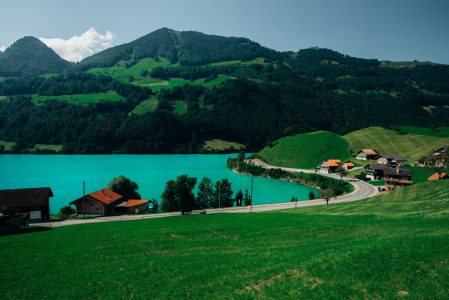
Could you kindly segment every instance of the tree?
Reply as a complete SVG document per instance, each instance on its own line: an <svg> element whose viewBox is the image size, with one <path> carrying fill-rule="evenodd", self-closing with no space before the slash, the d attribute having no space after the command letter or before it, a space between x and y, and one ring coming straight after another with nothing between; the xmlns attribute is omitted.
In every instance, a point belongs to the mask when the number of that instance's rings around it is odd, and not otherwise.
<svg viewBox="0 0 449 300"><path fill-rule="evenodd" d="M178 176L176 180L170 180L166 182L166 187L162 195L162 210L167 211L177 211L188 212L193 210L195 203L195 198L193 192L192 192L196 184L197 180L196 178L185 175L180 175L182 176Z"/></svg>
<svg viewBox="0 0 449 300"><path fill-rule="evenodd" d="M141 195L137 192L138 188L138 187L137 183L122 175L121 175L111 180L113 181L109 182L108 187L109 188L113 191L121 195L126 199L141 199Z"/></svg>
<svg viewBox="0 0 449 300"><path fill-rule="evenodd" d="M327 205L329 204L330 199L336 197L336 194L334 190L330 189L325 189L320 191L320 198L324 199L325 200Z"/></svg>
<svg viewBox="0 0 449 300"><path fill-rule="evenodd" d="M214 195L215 193L213 184L211 179L207 177L204 177L199 184L198 189L196 205L197 208L202 209L211 208L213 207L214 199Z"/></svg>
<svg viewBox="0 0 449 300"><path fill-rule="evenodd" d="M243 193L240 189L236 194L235 198L236 204L236 206L242 206L243 202Z"/></svg>
<svg viewBox="0 0 449 300"><path fill-rule="evenodd" d="M310 191L308 195L309 200L311 200L315 199L315 193L312 191Z"/></svg>
<svg viewBox="0 0 449 300"><path fill-rule="evenodd" d="M243 198L243 202L245 206L251 206L252 204L252 200L247 189L245 189L244 197Z"/></svg>
<svg viewBox="0 0 449 300"><path fill-rule="evenodd" d="M155 199L153 199L148 202L152 204L152 209L153 213L157 213L159 209L159 204L157 200Z"/></svg>
<svg viewBox="0 0 449 300"><path fill-rule="evenodd" d="M215 203L214 207L232 207L233 205L234 200L232 199L233 191L232 192L231 184L228 179L224 178L226 179L218 180L215 184Z"/></svg>
<svg viewBox="0 0 449 300"><path fill-rule="evenodd" d="M291 199L292 200L290 201L295 203L295 209L297 206L298 198L296 197L292 197Z"/></svg>

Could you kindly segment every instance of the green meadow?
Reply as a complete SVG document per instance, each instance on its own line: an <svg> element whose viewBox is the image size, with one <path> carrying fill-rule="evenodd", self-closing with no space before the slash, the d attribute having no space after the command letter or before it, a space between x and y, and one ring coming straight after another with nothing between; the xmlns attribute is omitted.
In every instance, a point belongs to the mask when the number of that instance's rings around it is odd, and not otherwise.
<svg viewBox="0 0 449 300"><path fill-rule="evenodd" d="M400 299L447 299L449 289L449 180L418 185L370 199L357 202L265 213L193 215L147 220L78 225L46 230L29 229L26 233L0 237L0 286L3 299L74 299L87 298L110 299L124 298L147 299Z"/></svg>
<svg viewBox="0 0 449 300"><path fill-rule="evenodd" d="M61 101L68 102L74 104L85 104L96 103L102 101L110 101L112 102L119 101L123 98L114 91L110 91L103 93L81 94L68 95L50 96L33 96L33 103L38 104L47 101Z"/></svg>

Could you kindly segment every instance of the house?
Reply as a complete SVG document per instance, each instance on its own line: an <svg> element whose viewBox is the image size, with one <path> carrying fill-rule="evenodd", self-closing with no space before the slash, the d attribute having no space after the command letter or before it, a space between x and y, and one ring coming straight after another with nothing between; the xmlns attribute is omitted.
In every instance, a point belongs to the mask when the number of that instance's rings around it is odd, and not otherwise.
<svg viewBox="0 0 449 300"><path fill-rule="evenodd" d="M449 176L445 173L444 172L440 173L436 172L436 173L427 178L427 180L432 181L438 180L445 179L449 178Z"/></svg>
<svg viewBox="0 0 449 300"><path fill-rule="evenodd" d="M371 180L382 180L384 177L384 172L387 167L386 165L377 163L375 164L371 164L367 165L364 167L366 175L366 178L368 178Z"/></svg>
<svg viewBox="0 0 449 300"><path fill-rule="evenodd" d="M48 221L50 217L49 198L54 196L51 188L47 187L41 188L32 188L16 189L0 190L0 215L9 215L19 213L24 213L29 214L30 221Z"/></svg>
<svg viewBox="0 0 449 300"><path fill-rule="evenodd" d="M333 160L329 160L322 162L318 168L320 173L328 174L329 173L335 173L340 166L341 162L341 160L335 159L331 159Z"/></svg>
<svg viewBox="0 0 449 300"><path fill-rule="evenodd" d="M408 160L398 155L392 154L390 154L379 158L377 161L377 163L386 165L386 166L394 168L401 165L401 166L408 165Z"/></svg>
<svg viewBox="0 0 449 300"><path fill-rule="evenodd" d="M344 164L343 162L342 168L346 171L348 171L355 167L355 165L353 163L349 162L345 162Z"/></svg>
<svg viewBox="0 0 449 300"><path fill-rule="evenodd" d="M360 160L374 160L378 158L379 157L379 153L376 150L372 149L361 149L361 150L357 152L356 158Z"/></svg>
<svg viewBox="0 0 449 300"><path fill-rule="evenodd" d="M408 169L393 168L387 167L384 171L384 179L387 190L390 190L395 188L399 188L404 186L413 184L412 177L412 170Z"/></svg>
<svg viewBox="0 0 449 300"><path fill-rule="evenodd" d="M114 207L123 202L124 202L123 196L114 192L111 189L105 188L84 196L78 199L71 202L70 205L76 205L77 215L87 215L104 216L114 214Z"/></svg>
<svg viewBox="0 0 449 300"><path fill-rule="evenodd" d="M432 154L434 155L432 156L441 156L447 154L449 149L449 146L444 146L446 147L437 148L439 149L434 150Z"/></svg>
<svg viewBox="0 0 449 300"><path fill-rule="evenodd" d="M116 207L119 208L123 208L123 212L130 213L135 213L137 214L146 212L149 208L149 200L131 199L117 205Z"/></svg>

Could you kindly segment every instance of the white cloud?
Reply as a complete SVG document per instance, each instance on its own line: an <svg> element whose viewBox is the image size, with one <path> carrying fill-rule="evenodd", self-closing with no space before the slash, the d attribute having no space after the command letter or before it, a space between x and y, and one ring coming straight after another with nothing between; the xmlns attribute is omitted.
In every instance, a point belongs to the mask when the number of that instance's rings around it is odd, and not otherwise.
<svg viewBox="0 0 449 300"><path fill-rule="evenodd" d="M4 52L6 50L6 46L0 46L0 52Z"/></svg>
<svg viewBox="0 0 449 300"><path fill-rule="evenodd" d="M63 58L67 60L76 62L81 60L86 57L112 46L115 36L111 31L107 31L103 34L99 33L95 28L91 27L85 32L80 35L76 35L66 40L58 38L39 38L39 39Z"/></svg>

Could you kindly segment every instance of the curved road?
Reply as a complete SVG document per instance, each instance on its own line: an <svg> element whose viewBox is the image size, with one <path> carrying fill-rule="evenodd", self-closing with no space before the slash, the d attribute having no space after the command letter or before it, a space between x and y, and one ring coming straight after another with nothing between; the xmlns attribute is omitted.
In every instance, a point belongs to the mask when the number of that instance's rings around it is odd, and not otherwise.
<svg viewBox="0 0 449 300"><path fill-rule="evenodd" d="M218 213L237 213L258 212L280 210L288 209L298 207L303 207L323 205L327 203L322 199L317 199L315 200L303 201L261 205L257 205L250 207L237 207L205 210L205 213L209 214ZM51 222L32 224L36 226L57 227L80 224L106 222L159 218L177 216L181 215L180 211L170 213L153 214L141 215L130 215L114 216L100 217L93 219L71 219L58 222ZM354 191L348 194L337 197L330 200L330 203L339 203L355 201L367 198L374 196L378 193L377 188L365 182L354 179L353 178L343 177L342 179L353 185ZM264 168L279 168L288 172L292 172L315 173L314 170L287 168L282 168L269 165L259 160L254 160L250 162ZM340 179L340 176L335 174L320 174L321 175L338 179ZM194 211L193 214L200 214L202 211Z"/></svg>

